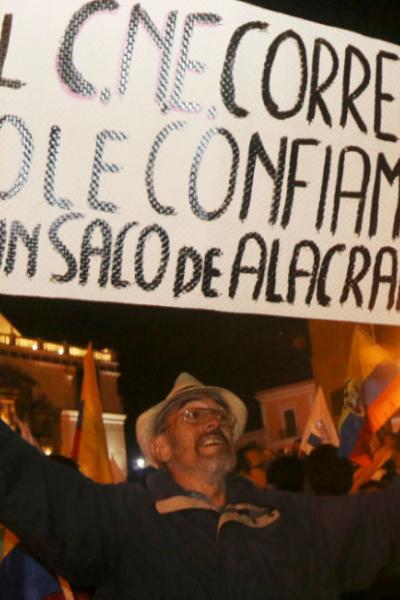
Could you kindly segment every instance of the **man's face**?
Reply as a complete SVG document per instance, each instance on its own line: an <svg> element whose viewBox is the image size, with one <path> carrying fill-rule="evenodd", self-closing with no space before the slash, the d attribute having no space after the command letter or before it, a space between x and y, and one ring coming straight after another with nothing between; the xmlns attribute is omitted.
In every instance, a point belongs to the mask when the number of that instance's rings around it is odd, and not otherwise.
<svg viewBox="0 0 400 600"><path fill-rule="evenodd" d="M228 473L234 467L235 459L232 424L227 423L224 418L228 414L224 407L211 397L205 396L200 396L171 411L166 416L162 429L164 448L164 461L171 472L182 471L205 471L209 473Z"/></svg>

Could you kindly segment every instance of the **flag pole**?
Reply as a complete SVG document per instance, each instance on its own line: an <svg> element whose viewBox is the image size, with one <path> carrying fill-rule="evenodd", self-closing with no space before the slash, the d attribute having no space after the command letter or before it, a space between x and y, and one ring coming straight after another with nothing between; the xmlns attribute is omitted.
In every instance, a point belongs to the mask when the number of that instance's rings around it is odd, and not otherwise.
<svg viewBox="0 0 400 600"><path fill-rule="evenodd" d="M375 344L377 342L376 335L375 325L374 324L370 324L370 328L371 336Z"/></svg>

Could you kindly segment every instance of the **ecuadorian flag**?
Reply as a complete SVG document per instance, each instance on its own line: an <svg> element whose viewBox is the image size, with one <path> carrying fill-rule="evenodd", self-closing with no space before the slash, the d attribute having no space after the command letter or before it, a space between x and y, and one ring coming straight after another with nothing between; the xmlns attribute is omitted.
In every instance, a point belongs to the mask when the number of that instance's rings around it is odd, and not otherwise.
<svg viewBox="0 0 400 600"><path fill-rule="evenodd" d="M92 345L89 343L83 362L83 379L77 425L72 448L71 456L79 465L81 471L88 477L100 483L113 483L113 477L112 470L108 454L107 441L102 414L102 408ZM62 449L67 453L66 448Z"/></svg>
<svg viewBox="0 0 400 600"><path fill-rule="evenodd" d="M340 438L339 455L348 457L361 465L365 466L370 463L373 449L373 443L374 435L400 407L400 372L389 353L372 339L361 326L357 325L354 331L350 354L344 391L344 401L342 413L339 423L339 432Z"/></svg>

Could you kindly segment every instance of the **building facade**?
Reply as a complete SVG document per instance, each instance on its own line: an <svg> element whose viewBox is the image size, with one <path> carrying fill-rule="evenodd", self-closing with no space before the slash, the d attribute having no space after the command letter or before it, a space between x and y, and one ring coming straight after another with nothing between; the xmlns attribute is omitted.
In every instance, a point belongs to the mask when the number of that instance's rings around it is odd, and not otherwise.
<svg viewBox="0 0 400 600"><path fill-rule="evenodd" d="M262 417L264 437L264 446L274 450L281 448L290 447L297 438L301 437L309 416L310 410L314 400L316 391L316 386L314 380L309 380L257 392L256 397L259 403Z"/></svg>
<svg viewBox="0 0 400 600"><path fill-rule="evenodd" d="M13 427L17 427L19 420L28 421L32 433L46 453L63 451L67 456L72 445L72 439L75 429L83 372L83 359L86 349L64 343L60 344L45 340L24 337L4 316L0 314L0 416ZM119 366L115 355L109 348L99 351L94 351L94 356L105 425L109 453L118 464L119 469L126 475L126 455L124 437L124 419L121 399L118 390Z"/></svg>

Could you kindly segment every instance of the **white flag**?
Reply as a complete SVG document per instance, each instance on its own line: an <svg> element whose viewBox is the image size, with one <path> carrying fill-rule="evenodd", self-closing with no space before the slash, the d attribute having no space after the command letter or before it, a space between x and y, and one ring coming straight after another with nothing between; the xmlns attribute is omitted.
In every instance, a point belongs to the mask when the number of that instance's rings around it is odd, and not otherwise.
<svg viewBox="0 0 400 600"><path fill-rule="evenodd" d="M307 423L304 431L300 449L308 454L316 447L321 444L332 444L339 447L339 441L336 429L329 410L321 386L317 390Z"/></svg>

